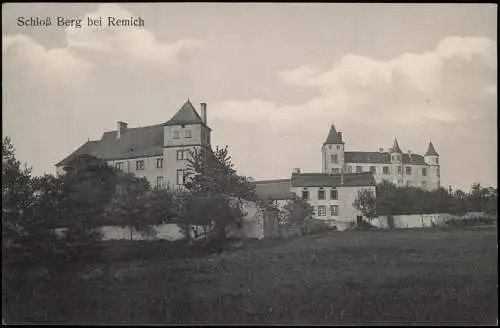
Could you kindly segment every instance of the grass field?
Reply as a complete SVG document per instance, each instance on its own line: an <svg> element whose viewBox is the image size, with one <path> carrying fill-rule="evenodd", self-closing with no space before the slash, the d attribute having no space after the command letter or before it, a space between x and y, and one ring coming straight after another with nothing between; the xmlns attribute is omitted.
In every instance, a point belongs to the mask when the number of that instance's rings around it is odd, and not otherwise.
<svg viewBox="0 0 500 328"><path fill-rule="evenodd" d="M119 261L119 248L132 247L125 242L107 244L115 258L104 267L104 277L85 283L75 275L61 271L42 283L28 274L28 270L9 272L5 282L7 286L4 319L7 323L45 322L130 324L205 323L229 323L342 324L402 323L443 323L497 324L497 228L469 228L444 230L414 229L383 231L330 232L312 236L301 236L283 240L248 242L243 249L202 257L174 258L169 251L169 243L153 242L134 244L136 249L135 260Z"/></svg>

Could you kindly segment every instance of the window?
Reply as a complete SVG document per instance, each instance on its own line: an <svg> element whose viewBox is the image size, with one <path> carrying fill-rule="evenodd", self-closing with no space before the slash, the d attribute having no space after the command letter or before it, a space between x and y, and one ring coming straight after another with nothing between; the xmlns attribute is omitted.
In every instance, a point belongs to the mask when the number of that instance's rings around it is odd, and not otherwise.
<svg viewBox="0 0 500 328"><path fill-rule="evenodd" d="M422 187L423 189L427 189L427 181L422 181Z"/></svg>
<svg viewBox="0 0 500 328"><path fill-rule="evenodd" d="M332 173L339 173L339 168L333 168L331 169Z"/></svg>
<svg viewBox="0 0 500 328"><path fill-rule="evenodd" d="M436 164L439 164L439 158L436 158Z"/></svg>
<svg viewBox="0 0 500 328"><path fill-rule="evenodd" d="M179 131L174 131L173 134L173 138L175 139L179 139Z"/></svg>
<svg viewBox="0 0 500 328"><path fill-rule="evenodd" d="M427 176L427 169L426 168L422 168L422 176Z"/></svg>
<svg viewBox="0 0 500 328"><path fill-rule="evenodd" d="M399 161L401 161L401 155L397 155L398 162Z"/></svg>
<svg viewBox="0 0 500 328"><path fill-rule="evenodd" d="M163 166L163 158L157 158L156 161L156 167L158 168L162 168Z"/></svg>
<svg viewBox="0 0 500 328"><path fill-rule="evenodd" d="M164 185L164 180L163 176L158 176L156 182L156 188L162 188Z"/></svg>
<svg viewBox="0 0 500 328"><path fill-rule="evenodd" d="M121 170L122 170L123 162L116 162L115 164L115 168Z"/></svg>
<svg viewBox="0 0 500 328"><path fill-rule="evenodd" d="M302 193L302 199L307 200L309 199L309 191L305 190L303 190Z"/></svg>
<svg viewBox="0 0 500 328"><path fill-rule="evenodd" d="M189 151L190 150L177 150L177 160L183 160L188 159Z"/></svg>
<svg viewBox="0 0 500 328"><path fill-rule="evenodd" d="M384 166L383 169L383 174L387 174L385 175L389 174L389 167L388 166Z"/></svg>
<svg viewBox="0 0 500 328"><path fill-rule="evenodd" d="M333 200L337 200L338 198L338 191L336 189L332 189L330 192L330 199Z"/></svg>
<svg viewBox="0 0 500 328"><path fill-rule="evenodd" d="M318 200L324 200L325 198L325 191L323 190L318 190Z"/></svg>
<svg viewBox="0 0 500 328"><path fill-rule="evenodd" d="M405 169L406 171L406 175L411 175L412 173L412 168L411 166L407 166Z"/></svg>
<svg viewBox="0 0 500 328"><path fill-rule="evenodd" d="M341 146L339 145L337 145L337 150L340 150L341 148Z"/></svg>
<svg viewBox="0 0 500 328"><path fill-rule="evenodd" d="M332 145L327 146L330 148L328 149L332 149Z"/></svg>
<svg viewBox="0 0 500 328"><path fill-rule="evenodd" d="M347 172L350 173L352 173L352 166L349 165L347 168Z"/></svg>
<svg viewBox="0 0 500 328"><path fill-rule="evenodd" d="M331 162L337 164L338 162L338 155L336 154L332 154L331 157Z"/></svg>
<svg viewBox="0 0 500 328"><path fill-rule="evenodd" d="M326 216L326 206L318 206L318 216Z"/></svg>
<svg viewBox="0 0 500 328"><path fill-rule="evenodd" d="M406 186L410 186L411 185L411 181L409 180L406 181Z"/></svg>
<svg viewBox="0 0 500 328"><path fill-rule="evenodd" d="M362 167L360 166L356 166L356 173L361 173L362 171Z"/></svg>
<svg viewBox="0 0 500 328"><path fill-rule="evenodd" d="M397 169L398 173L402 173L402 167L400 166L398 166L398 171Z"/></svg>
<svg viewBox="0 0 500 328"><path fill-rule="evenodd" d="M185 133L184 136L186 138L191 138L191 130L185 130L184 133Z"/></svg>
<svg viewBox="0 0 500 328"><path fill-rule="evenodd" d="M185 173L184 170L177 170L177 184L179 185L183 185L185 181L184 182L185 178L184 180L185 177Z"/></svg>
<svg viewBox="0 0 500 328"><path fill-rule="evenodd" d="M440 167L437 167L437 176L440 177Z"/></svg>
<svg viewBox="0 0 500 328"><path fill-rule="evenodd" d="M376 171L376 167L374 166L370 166L369 168L370 172L375 173Z"/></svg>
<svg viewBox="0 0 500 328"><path fill-rule="evenodd" d="M136 170L144 170L144 160L137 160L136 163Z"/></svg>
<svg viewBox="0 0 500 328"><path fill-rule="evenodd" d="M338 205L330 205L330 215L333 216L338 216Z"/></svg>

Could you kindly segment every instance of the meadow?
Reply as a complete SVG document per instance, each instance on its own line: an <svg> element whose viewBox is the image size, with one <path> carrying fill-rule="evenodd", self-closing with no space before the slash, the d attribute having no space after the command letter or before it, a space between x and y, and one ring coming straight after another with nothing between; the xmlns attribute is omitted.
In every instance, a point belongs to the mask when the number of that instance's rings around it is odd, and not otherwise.
<svg viewBox="0 0 500 328"><path fill-rule="evenodd" d="M140 324L198 323L217 324L385 324L431 323L436 324L497 324L497 227L462 227L441 229L414 229L330 232L278 240L246 241L242 248L217 254L205 254L192 252L178 242L131 242L123 241L105 242L105 260L84 266L66 266L52 270L48 276L29 268L11 268L4 271L4 323ZM84 280L77 272L88 271L97 268L102 269L102 276Z"/></svg>

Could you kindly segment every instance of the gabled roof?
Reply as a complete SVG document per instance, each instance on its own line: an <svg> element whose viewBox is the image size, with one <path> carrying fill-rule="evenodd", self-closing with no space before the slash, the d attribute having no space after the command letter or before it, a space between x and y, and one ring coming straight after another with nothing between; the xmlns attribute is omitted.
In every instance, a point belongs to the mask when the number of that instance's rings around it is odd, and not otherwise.
<svg viewBox="0 0 500 328"><path fill-rule="evenodd" d="M430 142L426 153L425 152L425 156L439 156L434 147L432 143L433 142Z"/></svg>
<svg viewBox="0 0 500 328"><path fill-rule="evenodd" d="M351 187L356 186L375 186L375 180L372 172L364 172L362 173L344 173L344 185L341 184L341 174L317 173L310 173L292 174L291 183L293 187L336 187L347 186Z"/></svg>
<svg viewBox="0 0 500 328"><path fill-rule="evenodd" d="M395 138L393 146L391 149L391 153L402 153L402 152L398 144L397 138Z"/></svg>
<svg viewBox="0 0 500 328"><path fill-rule="evenodd" d="M281 200L292 199L294 194L291 190L291 179L278 179L280 180L275 180L255 181L255 189L257 196L261 199Z"/></svg>
<svg viewBox="0 0 500 328"><path fill-rule="evenodd" d="M88 141L75 151L57 164L55 166L67 165L69 161L79 155L84 154L91 155L104 160L112 160L145 157L162 156L163 152L163 125L154 125L143 127L126 129L118 140L117 137L117 131L108 131L103 134L101 140L95 141Z"/></svg>
<svg viewBox="0 0 500 328"><path fill-rule="evenodd" d="M391 164L391 154L387 152L345 152L344 154L346 163L362 163L385 164ZM423 155L413 154L402 154L402 158L403 164L425 165L425 161Z"/></svg>
<svg viewBox="0 0 500 328"><path fill-rule="evenodd" d="M341 133L336 131L336 130L333 124L332 124L328 135L326 141L325 140L324 144L344 144Z"/></svg>
<svg viewBox="0 0 500 328"><path fill-rule="evenodd" d="M170 125L193 124L201 124L209 128L201 118L192 104L188 99L175 115L168 121L163 125L172 126Z"/></svg>

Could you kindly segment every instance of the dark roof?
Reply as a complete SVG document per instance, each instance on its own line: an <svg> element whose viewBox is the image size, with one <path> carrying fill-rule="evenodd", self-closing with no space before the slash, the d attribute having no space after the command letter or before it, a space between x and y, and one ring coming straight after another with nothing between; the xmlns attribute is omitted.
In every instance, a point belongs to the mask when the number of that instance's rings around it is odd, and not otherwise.
<svg viewBox="0 0 500 328"><path fill-rule="evenodd" d="M395 138L393 146L390 150L391 153L402 153L402 152L398 144L397 138Z"/></svg>
<svg viewBox="0 0 500 328"><path fill-rule="evenodd" d="M56 164L56 166L66 165L72 159L79 155L84 154L91 155L104 160L111 160L133 158L143 157L162 156L163 152L163 125L155 125L137 128L127 128L117 141L117 131L109 131L104 133L100 141L89 141L85 143L79 148L63 160Z"/></svg>
<svg viewBox="0 0 500 328"><path fill-rule="evenodd" d="M262 199L269 199L276 200L289 199L293 198L294 194L291 190L291 179L281 179L279 180L275 180L257 181L255 182L256 192L257 196Z"/></svg>
<svg viewBox="0 0 500 328"><path fill-rule="evenodd" d="M432 143L433 142L430 142L426 153L425 152L425 156L439 156L434 147Z"/></svg>
<svg viewBox="0 0 500 328"><path fill-rule="evenodd" d="M209 128L203 121L190 101L188 100L171 119L163 124L170 126L170 125L193 124L201 124Z"/></svg>
<svg viewBox="0 0 500 328"><path fill-rule="evenodd" d="M326 141L325 140L324 144L344 144L343 139L342 141L342 136L341 132L337 132L333 124L332 124L328 135Z"/></svg>
<svg viewBox="0 0 500 328"><path fill-rule="evenodd" d="M391 164L391 154L387 152L345 152L344 154L346 163L362 163L385 164ZM425 165L425 161L423 155L413 154L402 154L402 159L404 164Z"/></svg>
<svg viewBox="0 0 500 328"><path fill-rule="evenodd" d="M293 187L337 187L341 186L341 174L317 173L303 173L299 174L292 174L291 183ZM344 182L343 186L366 186L375 185L375 180L372 172L365 172L361 173L344 173Z"/></svg>

